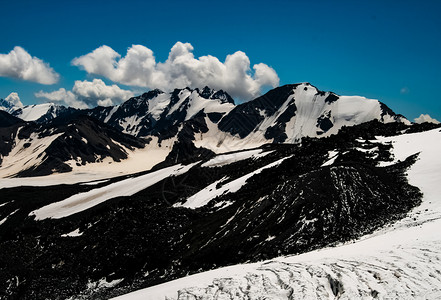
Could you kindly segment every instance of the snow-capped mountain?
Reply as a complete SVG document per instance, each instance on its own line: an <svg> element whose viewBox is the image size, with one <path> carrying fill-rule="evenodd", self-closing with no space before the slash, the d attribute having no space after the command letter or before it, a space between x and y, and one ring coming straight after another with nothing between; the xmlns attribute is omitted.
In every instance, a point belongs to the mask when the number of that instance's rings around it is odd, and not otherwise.
<svg viewBox="0 0 441 300"><path fill-rule="evenodd" d="M176 89L170 93L154 90L128 100L120 105L111 107L98 107L86 110L79 110L55 105L50 103L16 108L11 113L26 121L34 121L38 124L45 125L49 123L65 125L81 116L89 116L112 127L117 131L137 137L143 137L148 143L148 150L151 154L148 159L150 167L162 162L194 161L202 157L210 157L215 154L257 147L270 143L298 143L302 137L324 137L337 133L343 126L352 126L376 119L383 123L396 122L410 124L403 116L396 114L381 102L361 97L338 96L331 92L323 92L308 83L281 86L254 100L236 105L231 97L225 91L216 91L206 87L202 89ZM6 168L17 171L20 176L30 176L40 161L33 161L33 168L29 168L26 160L14 160L14 169L3 163L0 167L0 175ZM36 147L41 149L40 142L31 137L27 151L31 151ZM67 155L59 158L62 163L70 165L71 157ZM70 171L72 167L53 168L51 172ZM81 166L95 161L89 158L82 161ZM99 156L95 149L87 149L86 152ZM133 156L131 151L126 157ZM8 171L8 176L14 175ZM87 148L91 145L82 145Z"/></svg>
<svg viewBox="0 0 441 300"><path fill-rule="evenodd" d="M350 298L359 287L362 296L367 292L384 297L388 288L403 292L398 296L409 295L409 287L418 292L427 287L422 281L441 282L441 275L432 272L410 283L413 261L420 268L425 266L423 244L401 244L412 261L403 263L394 258L398 251L385 247L385 252L375 252L378 260L353 252L340 261L337 249L329 261L318 260L315 265L309 265L301 258L286 259L280 256L303 253L360 239L369 234L377 235L392 229L394 223L400 228L416 227L438 219L437 193L423 188L425 180L437 185L439 163L428 163L437 158L438 148L430 146L440 133L436 125L407 125L397 122L385 124L377 120L343 129L336 135L319 139L305 138L298 144L269 144L258 148L206 157L201 156L198 161L186 164L172 162L147 172L120 177L72 183L67 176L63 185L54 185L54 175L24 181L17 178L0 180L0 237L0 292L2 297L105 299L145 287L164 284L138 293L146 299L178 299L180 294L190 298L205 295L219 300L230 292L245 299L259 293L276 299L296 295L345 295ZM232 272L245 268L245 276L227 280L222 269L189 280L167 283L171 279L238 263ZM413 181L424 168L432 168L430 177L409 183L405 174L415 174ZM249 266L243 263L277 259ZM439 254L426 252L433 260ZM428 249L440 249L427 243ZM357 266L358 257L365 263ZM400 140L399 145L389 141ZM414 251L412 245L420 247Z"/></svg>
<svg viewBox="0 0 441 300"><path fill-rule="evenodd" d="M66 114L70 114L75 113L76 109L59 105L52 103L45 103L32 105L22 106L16 106L12 103L3 99L0 99L0 110L6 111L12 115L21 119L25 121L35 121L39 123L43 123L53 119L61 115Z"/></svg>
<svg viewBox="0 0 441 300"><path fill-rule="evenodd" d="M40 104L25 106L21 108L16 108L11 114L25 121L35 121L39 123L43 123L51 120L61 115L68 113L73 113L76 109L59 105L51 103L44 103Z"/></svg>
<svg viewBox="0 0 441 300"><path fill-rule="evenodd" d="M140 136L155 140L159 147L164 140L175 146L170 151L169 159L175 160L201 154L219 153L256 147L269 143L298 143L302 137L324 137L336 133L344 126L351 126L376 119L384 123L397 122L411 123L402 116L396 114L380 101L356 96L339 96L331 92L323 92L308 83L281 86L254 100L236 105L228 94L222 91L217 92L206 87L202 90L178 89L171 93L165 93L155 90L129 100L119 106L110 108L95 108L87 113L114 127L136 136Z"/></svg>
<svg viewBox="0 0 441 300"><path fill-rule="evenodd" d="M38 123L43 123L58 116L66 122L80 115L89 115L125 133L138 137L143 137L150 141L150 148L160 149L163 144L170 145L167 150L170 160L179 160L201 154L219 153L256 147L269 143L298 143L302 137L325 137L336 133L344 126L352 126L376 119L384 123L393 122L411 123L402 116L396 114L380 101L356 96L339 96L331 92L323 92L308 83L281 86L254 100L236 105L231 97L225 91L216 91L206 87L202 89L176 89L170 93L154 90L128 100L120 105L111 107L98 107L86 110L77 110L51 104L43 104L15 109L12 114L28 121L34 120ZM159 163L164 158L162 154L155 163Z"/></svg>
<svg viewBox="0 0 441 300"><path fill-rule="evenodd" d="M144 137L152 135L161 136L166 135L170 135L169 130L178 126L202 112L209 114L222 115L231 110L234 106L234 101L228 94L222 91L215 91L205 86L202 90L196 89L176 89L170 93L166 93L159 90L152 90L140 96L131 98L119 106L103 108L104 107L98 107L87 112L87 114L96 118L124 132L140 137Z"/></svg>
<svg viewBox="0 0 441 300"><path fill-rule="evenodd" d="M120 132L109 126L86 116L81 116L66 123L58 119L39 125L33 122L25 122L4 112L0 112L0 134L2 138L0 142L0 173L2 177L11 176L38 176L71 171L75 167L91 163L118 162L128 157L128 153L135 148L143 148L146 142Z"/></svg>
<svg viewBox="0 0 441 300"><path fill-rule="evenodd" d="M15 108L14 104L4 99L0 98L0 111L5 111L9 113L13 112Z"/></svg>
<svg viewBox="0 0 441 300"><path fill-rule="evenodd" d="M396 114L385 105L379 101L356 96L339 96L331 92L323 92L308 83L287 85L273 89L266 94L252 101L237 106L219 122L219 129L242 138L259 139L263 137L268 141L280 143L284 142L293 143L306 136L313 137L327 136L337 133L340 128L363 123L376 119L384 123L395 122L408 122L404 117Z"/></svg>
<svg viewBox="0 0 441 300"><path fill-rule="evenodd" d="M441 218L439 144L440 126L435 124L412 124L380 102L360 97L339 96L303 83L279 87L252 101L236 105L226 93L208 89L180 89L170 93L154 90L114 107L100 107L88 110L47 110L30 106L28 116L40 116L34 121L24 121L4 111L0 112L0 298L53 299L105 299L148 287L123 299L204 299L247 299L259 296L275 299L332 298L410 298L441 285L439 257L441 240L436 229Z"/></svg>
<svg viewBox="0 0 441 300"><path fill-rule="evenodd" d="M295 142L306 136L314 137L325 136L335 133L343 126L351 126L376 119L382 122L409 122L402 116L396 114L385 105L377 100L373 100L355 96L339 96L331 92L323 92L308 83L301 83L279 87L254 100L234 106L234 102L228 94L222 91L217 92L206 87L202 90L178 89L169 94L155 89L138 97L131 98L120 106L104 108L98 107L87 113L110 125L136 136L163 135L170 129L180 125L185 122L204 113L205 124L211 129L206 133L207 137L217 136L221 133L221 139L225 139L226 134L249 141L276 142Z"/></svg>

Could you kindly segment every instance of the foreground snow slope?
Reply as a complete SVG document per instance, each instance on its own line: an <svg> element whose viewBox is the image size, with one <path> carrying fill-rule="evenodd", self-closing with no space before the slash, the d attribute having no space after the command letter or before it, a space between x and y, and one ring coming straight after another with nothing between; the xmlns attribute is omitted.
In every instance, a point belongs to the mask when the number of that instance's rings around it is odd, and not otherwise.
<svg viewBox="0 0 441 300"><path fill-rule="evenodd" d="M420 152L418 160L408 172L408 178L411 184L416 185L424 194L422 204L411 212L405 219L351 244L347 244L289 257L284 257L258 263L232 266L190 276L122 296L115 299L252 299L322 299L441 299L441 293L441 216L441 157L441 133L438 128L427 132L377 139L381 143L393 142L396 161L402 160L408 156Z"/></svg>

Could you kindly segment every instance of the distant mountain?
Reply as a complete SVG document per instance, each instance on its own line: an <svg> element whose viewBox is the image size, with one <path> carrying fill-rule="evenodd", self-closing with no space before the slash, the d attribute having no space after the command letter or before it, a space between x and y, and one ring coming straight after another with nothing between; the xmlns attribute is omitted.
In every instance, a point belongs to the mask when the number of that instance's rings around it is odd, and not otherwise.
<svg viewBox="0 0 441 300"><path fill-rule="evenodd" d="M63 106L52 103L46 103L31 105L20 107L16 107L11 103L3 99L0 99L0 111L5 111L16 117L17 117L25 121L34 121L38 123L43 123L53 119L61 115L68 114L72 114L77 110L73 108Z"/></svg>
<svg viewBox="0 0 441 300"><path fill-rule="evenodd" d="M14 104L4 99L0 98L0 111L5 111L9 113L11 113L15 108Z"/></svg>
<svg viewBox="0 0 441 300"><path fill-rule="evenodd" d="M8 121L10 125L0 128L0 135L3 137L0 142L1 155L0 159L2 172L10 176L38 176L51 174L55 172L70 172L74 166L80 166L89 163L101 162L107 158L117 162L128 157L129 150L144 147L145 141L123 133L95 119L85 116L80 116L65 123L59 124L56 119L43 124L38 124L34 122L24 122L10 115L3 119ZM0 117L7 112L1 112Z"/></svg>
<svg viewBox="0 0 441 300"><path fill-rule="evenodd" d="M137 136L147 136L151 135L162 136L170 136L169 130L178 126L202 112L212 115L222 115L230 111L234 106L234 101L226 92L213 90L205 86L202 90L196 89L176 89L170 93L166 93L159 90L152 90L140 96L131 98L119 106L111 107L98 107L88 111L86 113L124 132Z"/></svg>
<svg viewBox="0 0 441 300"><path fill-rule="evenodd" d="M75 113L76 109L55 104L51 103L45 103L41 104L26 106L22 108L15 109L11 114L22 119L26 121L35 121L39 123L43 123L53 119L61 115L71 113Z"/></svg>

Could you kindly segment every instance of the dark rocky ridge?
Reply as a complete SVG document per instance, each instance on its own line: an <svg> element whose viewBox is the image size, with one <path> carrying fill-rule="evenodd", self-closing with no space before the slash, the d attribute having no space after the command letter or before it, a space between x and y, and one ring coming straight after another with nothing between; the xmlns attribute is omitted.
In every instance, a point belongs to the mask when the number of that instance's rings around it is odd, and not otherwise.
<svg viewBox="0 0 441 300"><path fill-rule="evenodd" d="M18 124L24 123L24 121L17 117L13 116L5 111L0 110L0 128L9 127Z"/></svg>
<svg viewBox="0 0 441 300"><path fill-rule="evenodd" d="M273 89L264 95L253 100L236 106L231 112L220 121L219 125L219 129L223 131L229 132L232 134L238 134L242 139L252 132L261 121L265 118L260 114L260 111L265 111L269 115L274 114L286 100L289 96L293 94L293 89L300 84L296 84L292 85L287 85ZM295 108L289 112L295 113Z"/></svg>
<svg viewBox="0 0 441 300"><path fill-rule="evenodd" d="M0 166L3 160L3 157L9 154L13 146L16 137L17 131L20 126L25 123L25 122L20 119L15 117L4 111L0 110Z"/></svg>
<svg viewBox="0 0 441 300"><path fill-rule="evenodd" d="M69 120L65 119L61 116L42 124L31 122L25 122L10 115L6 118L16 123L6 127L0 127L0 154L4 156L9 154L14 143L17 135L19 139L29 139L32 133L37 136L38 140L30 140L25 146L29 146L40 139L48 136L60 134L43 152L44 158L42 163L32 168L20 171L16 176L21 177L40 176L47 175L57 172L69 172L72 168L65 162L75 158L78 164L83 165L87 163L99 162L108 157L117 162L123 159L127 158L127 154L120 144L129 149L139 148L143 148L146 142L133 136L122 133L110 126L88 116L78 115L74 118L70 115ZM0 110L1 115L5 115Z"/></svg>

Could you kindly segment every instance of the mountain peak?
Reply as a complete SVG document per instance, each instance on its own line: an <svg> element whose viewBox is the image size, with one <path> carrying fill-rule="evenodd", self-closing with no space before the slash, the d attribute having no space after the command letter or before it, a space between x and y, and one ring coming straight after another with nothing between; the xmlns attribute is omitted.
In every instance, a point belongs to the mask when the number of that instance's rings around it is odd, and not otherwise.
<svg viewBox="0 0 441 300"><path fill-rule="evenodd" d="M158 89L154 89L142 94L141 98L144 100L148 100L158 96L159 94L163 94L164 92L162 90Z"/></svg>
<svg viewBox="0 0 441 300"><path fill-rule="evenodd" d="M228 103L235 104L233 98L226 92L222 90L217 91L207 86L205 86L205 87L201 89L197 88L195 89L202 98L209 99L214 99L221 100L222 103Z"/></svg>
<svg viewBox="0 0 441 300"><path fill-rule="evenodd" d="M0 109L1 111L5 111L9 112L9 113L13 111L15 107L12 103L4 99L1 99L0 97Z"/></svg>

